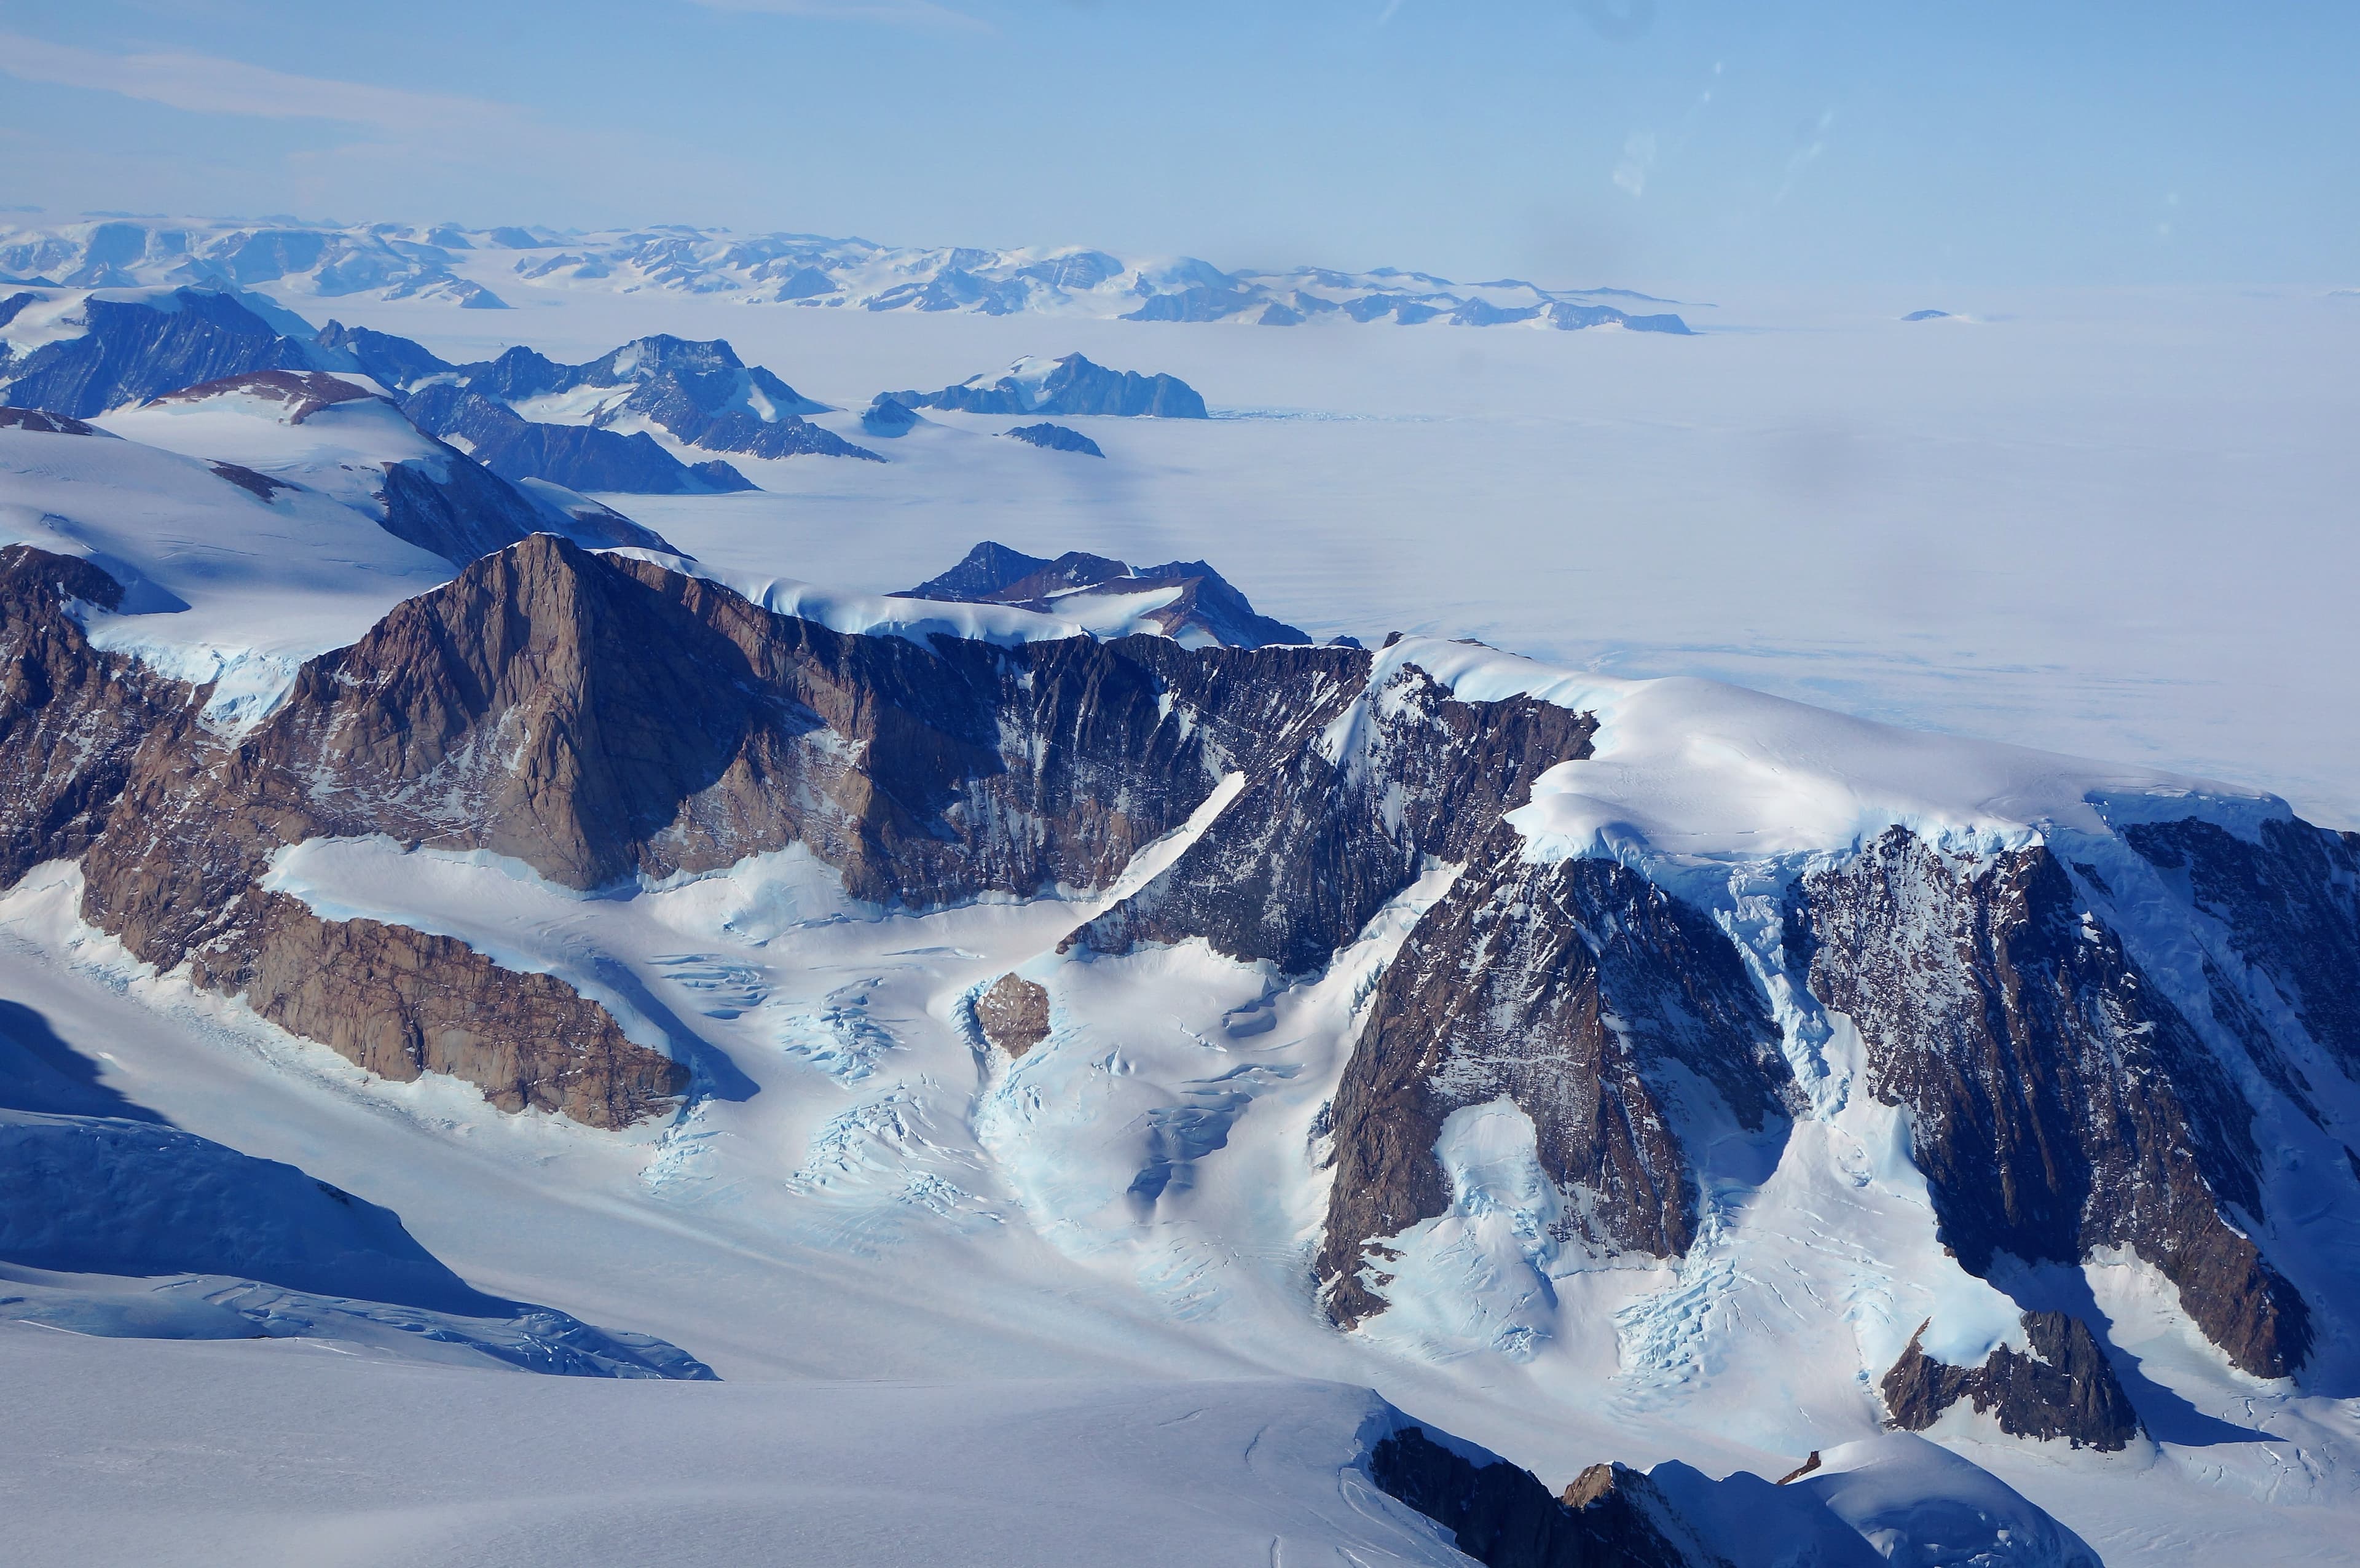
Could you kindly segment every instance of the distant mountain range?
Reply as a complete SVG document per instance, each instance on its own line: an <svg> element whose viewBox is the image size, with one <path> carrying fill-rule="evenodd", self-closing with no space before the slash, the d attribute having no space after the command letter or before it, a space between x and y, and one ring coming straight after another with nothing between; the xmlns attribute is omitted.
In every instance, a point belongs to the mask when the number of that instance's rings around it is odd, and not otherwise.
<svg viewBox="0 0 2360 1568"><path fill-rule="evenodd" d="M293 223L108 218L53 225L0 228L0 281L104 288L221 282L320 298L433 299L468 309L506 309L500 287L734 295L750 303L1000 315L1040 312L1153 321L1241 321L1284 327L1317 321L1574 329L1607 326L1677 335L1691 331L1668 300L1619 289L1557 289L1510 278L1470 284L1388 267L1360 273L1317 267L1227 271L1193 257L1126 258L1084 247L900 247L791 233L747 234L681 225L583 233L533 228L377 223L343 226Z"/></svg>

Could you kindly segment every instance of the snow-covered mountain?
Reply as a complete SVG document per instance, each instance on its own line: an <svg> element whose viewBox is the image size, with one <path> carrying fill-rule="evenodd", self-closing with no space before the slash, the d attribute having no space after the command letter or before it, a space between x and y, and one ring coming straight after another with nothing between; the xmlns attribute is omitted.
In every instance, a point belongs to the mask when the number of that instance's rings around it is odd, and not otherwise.
<svg viewBox="0 0 2360 1568"><path fill-rule="evenodd" d="M2360 1336L2360 835L2315 827L2262 790L1875 724L1703 680L1620 680L1433 636L1316 645L1197 561L1152 567L989 545L902 596L840 593L595 532L599 502L506 479L418 428L416 396L455 387L527 424L682 444L678 408L781 423L801 394L715 344L649 338L581 365L531 353L457 367L410 342L258 317L216 289L31 289L3 377L50 401L0 418L0 975L27 1019L0 1008L0 1349L46 1388L160 1352L95 1342L20 1351L14 1323L130 1337L268 1333L370 1359L619 1374L899 1380L872 1408L966 1431L923 1392L932 1379L1003 1379L973 1403L1086 1467L1092 1499L1198 1475L1248 1499L1250 1559L1676 1565L2083 1564L2131 1540L2174 1562L2277 1522L2276 1556L2315 1555L2353 1517ZM250 1361L252 1432L306 1400L396 1421L408 1386ZM1192 1405L1103 1383L1053 1419L1013 1391L1056 1374L1181 1379ZM1042 1514L1019 1561L1108 1555L1108 1526L1087 1508ZM1245 1536L1199 1521L1143 1555L1235 1557ZM732 1490L767 1522L809 1499ZM843 1448L872 1454L884 1431L836 1421ZM666 1479L668 1519L716 1494Z"/></svg>
<svg viewBox="0 0 2360 1568"><path fill-rule="evenodd" d="M1074 353L1054 359L1032 357L1020 360L996 377L985 372L936 392L903 391L880 395L907 408L930 408L988 414L1185 418L1205 419L1208 414L1202 396L1175 376L1112 371Z"/></svg>
<svg viewBox="0 0 2360 1568"><path fill-rule="evenodd" d="M1244 595L1204 561L1176 562L1134 569L1124 562L1077 551L1053 560L1031 556L986 540L949 571L895 596L913 599L1013 605L1052 615L1079 615L1093 624L1120 603L1120 615L1135 615L1187 646L1248 648L1311 642L1300 629L1256 613ZM1013 435L1058 426L1022 427Z"/></svg>
<svg viewBox="0 0 2360 1568"><path fill-rule="evenodd" d="M242 288L273 283L305 298L441 299L461 308L500 309L499 278L599 292L661 289L814 308L1010 314L1033 312L1164 321L1231 321L1289 326L1317 321L1576 329L1602 326L1684 334L1690 330L1668 301L1619 289L1555 289L1512 278L1470 284L1388 267L1361 273L1308 267L1282 271L1226 271L1194 257L1126 259L1088 248L897 247L794 234L748 234L676 225L590 233L382 223L350 227L202 220L103 219L48 227L0 228L0 279L103 288L216 281Z"/></svg>
<svg viewBox="0 0 2360 1568"><path fill-rule="evenodd" d="M521 345L488 361L453 365L413 341L332 321L322 330L264 298L209 284L125 289L24 289L0 299L0 400L76 417L256 376L353 377L363 390L400 405L395 422L442 439L508 482L549 484L566 490L661 494L727 492L753 487L719 452L773 459L813 454L877 460L876 455L800 417L823 408L761 367L744 366L726 342L691 343L662 335L630 343L587 365L561 365ZM648 545L653 539L616 537L600 542Z"/></svg>

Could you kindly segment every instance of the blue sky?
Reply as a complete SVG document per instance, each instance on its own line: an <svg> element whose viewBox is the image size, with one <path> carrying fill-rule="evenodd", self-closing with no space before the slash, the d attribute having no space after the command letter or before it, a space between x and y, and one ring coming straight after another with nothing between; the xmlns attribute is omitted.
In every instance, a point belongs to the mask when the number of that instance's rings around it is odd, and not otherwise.
<svg viewBox="0 0 2360 1568"><path fill-rule="evenodd" d="M2360 5L1885 0L1881 5L1772 0L1343 0L1167 5L1080 0L414 0L387 5L248 0L79 0L71 8L0 0L0 202L46 209L595 225L679 222L857 234L894 244L1092 244L1128 253L1185 252L1225 265L1410 266L1465 278L1513 274L1548 282L2360 283Z"/></svg>

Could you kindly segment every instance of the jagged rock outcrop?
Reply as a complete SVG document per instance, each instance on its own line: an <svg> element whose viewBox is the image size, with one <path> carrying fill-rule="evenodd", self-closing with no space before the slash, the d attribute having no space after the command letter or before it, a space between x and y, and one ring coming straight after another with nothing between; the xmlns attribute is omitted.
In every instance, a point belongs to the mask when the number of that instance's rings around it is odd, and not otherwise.
<svg viewBox="0 0 2360 1568"><path fill-rule="evenodd" d="M1045 987L1011 972L977 996L973 1007L977 1026L989 1043L1017 1059L1046 1038L1050 1031L1050 999Z"/></svg>
<svg viewBox="0 0 2360 1568"><path fill-rule="evenodd" d="M318 341L347 354L387 385L409 394L416 418L500 454L485 460L510 477L541 477L575 488L632 489L644 493L682 493L655 482L677 477L641 449L621 445L625 433L609 428L635 419L653 424L688 447L771 459L814 454L883 461L801 416L826 410L761 366L747 366L725 341L694 342L661 333L632 341L585 365L563 365L519 344L491 361L453 366L409 340L348 329L332 321ZM557 395L586 393L592 406L563 424L536 421L512 406ZM683 465L706 476L712 490L748 488L724 463ZM593 474L639 475L628 485L587 483ZM598 431L608 441L539 433L550 430ZM469 400L475 398L509 417L507 420Z"/></svg>
<svg viewBox="0 0 2360 1568"><path fill-rule="evenodd" d="M1105 454L1100 447L1091 439L1070 428L1046 422L1016 427L1002 432L1003 436L1043 450L1081 454L1103 459Z"/></svg>
<svg viewBox="0 0 2360 1568"><path fill-rule="evenodd" d="M358 642L307 664L279 707L232 740L197 723L199 694L89 647L70 601L108 604L115 586L90 564L19 550L0 556L0 764L9 877L42 858L81 858L86 917L128 947L388 1075L454 1072L507 1106L544 1106L606 1127L661 1111L689 1085L686 1072L555 979L515 975L445 939L372 920L329 921L261 883L277 852L311 839L366 836L512 856L574 889L705 870L802 844L858 898L894 908L1111 885L1142 848L1191 820L1229 774L1242 780L1168 866L1061 944L1107 953L1193 940L1287 977L1315 974L1423 877L1433 898L1366 996L1367 1016L1322 1128L1337 1172L1316 1266L1331 1312L1349 1323L1383 1306L1381 1247L1452 1202L1435 1144L1455 1111L1505 1096L1532 1122L1538 1164L1559 1194L1553 1241L1662 1259L1696 1241L1699 1160L1775 1150L1793 1092L1761 990L1716 921L1616 861L1540 858L1506 820L1546 769L1588 757L1595 719L1529 695L1469 702L1401 654L1335 647L1194 648L1154 636L1016 644L855 636L767 610L714 583L533 534L399 605ZM2171 1279L2193 1321L2248 1372L2277 1377L2301 1366L2311 1337L2308 1306L2268 1261L2253 1107L2214 1048L2149 984L2102 915L2113 895L2039 846L1957 861L1897 828L1854 855L1817 861L1791 889L1783 964L1860 1031L1868 1092L1907 1109L1943 1240L1971 1272L2127 1248ZM2353 841L2291 823L2251 839L2134 829L2132 844L2242 957L2259 1039L2296 1014L2327 1051L2340 1038ZM921 593L985 601L1136 581L1120 563L982 547ZM1048 1000L1035 982L1008 975L976 1001L978 1027L1011 1055L1043 1039Z"/></svg>
<svg viewBox="0 0 2360 1568"><path fill-rule="evenodd" d="M295 1034L323 1043L366 1071L402 1083L432 1071L464 1078L502 1110L552 1110L593 1127L619 1127L666 1108L688 1089L689 1073L680 1062L630 1041L607 1012L552 975L508 971L457 941L371 920L323 920L288 895L246 893L232 901L227 927L188 953L192 981L211 990L242 996L257 1013Z"/></svg>
<svg viewBox="0 0 2360 1568"><path fill-rule="evenodd" d="M1709 918L1611 860L1526 861L1513 827L1497 824L1444 898L1420 919L1383 976L1332 1105L1337 1171L1316 1268L1329 1316L1347 1327L1382 1309L1382 1270L1366 1260L1370 1247L1448 1209L1452 1195L1436 1146L1451 1112L1507 1095L1532 1119L1541 1169L1567 1198L1554 1239L1601 1253L1678 1257L1695 1239L1697 1188L1682 1131L1721 1116L1757 1134L1784 1124L1791 1084L1775 1027L1733 946ZM1700 1087L1721 1104L1690 1104Z"/></svg>
<svg viewBox="0 0 2360 1568"><path fill-rule="evenodd" d="M905 406L984 414L1142 417L1200 419L1209 417L1202 397L1185 383L1170 375L1112 371L1074 353L1053 360L1020 359L1007 373L989 380L984 373L935 392L899 391L889 395Z"/></svg>
<svg viewBox="0 0 2360 1568"><path fill-rule="evenodd" d="M1951 1366L1927 1356L1922 1344L1927 1325L1922 1324L1899 1360L1885 1373L1879 1387L1895 1427L1923 1432L1950 1407L1966 1400L1978 1413L1991 1413L2007 1434L2041 1440L2065 1439L2072 1446L2118 1452L2143 1432L2141 1423L2095 1336L2081 1319L2056 1312L2027 1312L2021 1321L2031 1345L2027 1354L2003 1344L1976 1367Z"/></svg>
<svg viewBox="0 0 2360 1568"><path fill-rule="evenodd" d="M444 1071L476 1083L503 1108L559 1110L594 1126L619 1126L670 1105L687 1086L687 1070L665 1055L630 1041L609 1015L553 977L508 971L453 941L375 921L323 921L294 899L255 887L271 853L322 826L300 785L268 765L268 743L223 746L196 721L202 692L155 676L131 659L97 652L67 610L68 596L104 606L118 601L121 588L89 563L18 546L0 551L0 887L43 860L81 856L85 873L84 912L141 958L168 970L186 961L195 984L246 998L259 1014L388 1078Z"/></svg>
<svg viewBox="0 0 2360 1568"><path fill-rule="evenodd" d="M1529 1472L1504 1461L1480 1465L1411 1426L1391 1432L1376 1443L1369 1457L1369 1473L1382 1490L1449 1530L1459 1550L1488 1568L1727 1568L1724 1561L1703 1546L1644 1475L1619 1465L1597 1465L1557 1498Z"/></svg>
<svg viewBox="0 0 2360 1568"><path fill-rule="evenodd" d="M146 735L187 702L187 689L156 677L131 659L93 650L69 608L72 599L108 609L121 603L122 586L94 564L20 545L0 547L0 888L15 885L34 864L77 857L103 834Z"/></svg>
<svg viewBox="0 0 2360 1568"><path fill-rule="evenodd" d="M209 460L239 455L270 472L238 463L214 461L215 472L268 502L275 490L309 484L375 517L388 533L459 566L534 533L552 529L584 543L669 549L660 535L570 492L538 493L534 480L513 483L420 429L387 397L350 372L268 370L219 378L161 395L127 415L133 433ZM185 430L160 414L197 409L244 415ZM307 426L306 440L290 444L279 430Z"/></svg>
<svg viewBox="0 0 2360 1568"><path fill-rule="evenodd" d="M1310 974L1357 936L1383 904L1410 887L1428 860L1459 862L1474 853L1504 812L1526 802L1533 779L1552 766L1586 756L1595 720L1525 696L1490 702L1463 702L1412 664L1371 690L1371 655L1356 648L1300 649L1290 701L1273 705L1262 759L1235 800L1162 875L1067 940L1103 953L1202 936L1218 951L1246 961L1269 960L1285 974Z"/></svg>
<svg viewBox="0 0 2360 1568"><path fill-rule="evenodd" d="M2165 874L2199 911L2220 921L2239 958L2268 981L2300 1019L2306 1033L2349 1073L2360 1077L2360 833L2337 833L2298 821L2264 821L2250 840L2215 823L2193 820L2128 826L2122 835L2138 853Z"/></svg>
<svg viewBox="0 0 2360 1568"><path fill-rule="evenodd" d="M1303 630L1256 613L1245 596L1204 561L1178 561L1135 569L1118 560L1075 550L1054 559L1033 557L989 540L978 545L952 570L894 596L1007 604L1054 615L1062 598L1086 589L1107 594L1137 594L1161 590L1175 591L1148 615L1167 635L1195 647L1211 643L1240 648L1310 642Z"/></svg>
<svg viewBox="0 0 2360 1568"><path fill-rule="evenodd" d="M1910 1108L1914 1160L1926 1174L1942 1238L1972 1273L1985 1274L2000 1252L2023 1260L2079 1263L2099 1247L2127 1247L2171 1279L2190 1317L2241 1367L2259 1377L2286 1376L2303 1362L2311 1339L2308 1307L2231 1215L2262 1215L2251 1109L2203 1041L2125 953L2119 937L2078 901L2070 877L2049 848L2037 846L1961 865L1896 827L1846 864L1803 877L1788 909L1787 962L1822 1002L1850 1016L1868 1050L1868 1088L1883 1101Z"/></svg>
<svg viewBox="0 0 2360 1568"><path fill-rule="evenodd" d="M349 327L333 319L317 333L315 341L322 347L350 358L355 367L392 392L412 389L432 377L453 371L453 366L412 340L363 327Z"/></svg>
<svg viewBox="0 0 2360 1568"><path fill-rule="evenodd" d="M1085 639L1005 650L945 640L934 651L769 614L724 588L641 562L593 556L544 535L478 563L448 586L402 604L360 643L308 665L280 712L246 742L252 770L236 787L312 819L307 832L364 832L515 855L568 887L595 887L628 876L705 869L799 841L844 871L857 897L923 905L979 891L1109 881L1136 848L1185 819L1213 784L1202 745L1159 707L1161 638L1105 646ZM1040 738L1040 765L1002 753L1002 723ZM220 815L225 800L191 803L191 822Z"/></svg>

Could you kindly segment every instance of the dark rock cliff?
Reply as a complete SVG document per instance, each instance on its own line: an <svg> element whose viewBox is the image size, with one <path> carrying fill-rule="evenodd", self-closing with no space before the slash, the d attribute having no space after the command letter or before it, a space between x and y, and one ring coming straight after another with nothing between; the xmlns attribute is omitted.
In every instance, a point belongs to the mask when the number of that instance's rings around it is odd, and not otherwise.
<svg viewBox="0 0 2360 1568"><path fill-rule="evenodd" d="M2299 821L2265 821L2254 842L2208 822L2188 821L2128 827L2123 836L2203 913L2222 922L2238 956L2277 989L2313 1040L2350 1074L2360 1076L2360 833L2331 832Z"/></svg>
<svg viewBox="0 0 2360 1568"><path fill-rule="evenodd" d="M1533 1120L1540 1167L1570 1200L1554 1240L1665 1258L1684 1253L1695 1237L1697 1186L1682 1129L1727 1117L1752 1134L1782 1130L1791 1081L1774 1024L1732 943L1707 917L1612 861L1524 862L1514 829L1497 825L1447 896L1420 920L1382 979L1333 1105L1337 1171L1317 1267L1329 1315L1347 1327L1382 1307L1382 1270L1366 1261L1371 1246L1446 1211L1452 1198L1435 1146L1451 1112L1507 1095Z"/></svg>
<svg viewBox="0 0 2360 1568"><path fill-rule="evenodd" d="M1278 704L1241 794L1168 869L1071 939L1102 953L1201 937L1232 958L1273 961L1284 974L1310 974L1357 936L1382 906L1412 885L1429 860L1458 862L1473 852L1502 813L1526 802L1533 779L1551 766L1586 756L1594 720L1526 697L1490 702L1462 702L1415 666L1404 667L1373 692L1367 688L1373 657L1356 648L1300 649L1298 662L1319 680L1290 682L1295 702Z"/></svg>
<svg viewBox="0 0 2360 1568"><path fill-rule="evenodd" d="M91 648L73 610L120 593L94 566L18 548L0 554L0 880L51 857L82 860L85 916L128 946L386 1075L453 1072L505 1105L551 1107L603 1127L661 1112L688 1086L686 1072L558 980L508 972L451 940L373 920L328 921L258 884L279 849L315 838L385 834L402 844L509 855L575 889L709 869L802 843L860 899L901 908L1111 884L1142 848L1190 820L1230 773L1242 784L1164 872L1065 940L1105 953L1191 940L1290 976L1317 973L1424 876L1453 876L1378 979L1327 1120L1337 1171L1316 1265L1331 1312L1349 1323L1383 1306L1371 1252L1451 1201L1434 1144L1453 1110L1507 1095L1533 1120L1541 1164L1566 1198L1560 1243L1668 1258L1696 1241L1699 1181L1724 1149L1775 1154L1794 1092L1758 985L1715 920L1616 862L1530 862L1506 816L1547 768L1589 756L1594 720L1529 697L1466 702L1419 669L1344 647L1191 648L1152 637L1017 645L852 636L764 609L712 583L532 534L397 607L355 645L312 660L266 721L231 739L197 722L201 694ZM2270 1235L2245 1081L2146 978L2090 899L2091 876L2035 847L1959 863L1899 830L1801 878L1787 907L1786 969L1859 1029L1870 1094L1907 1109L1943 1240L1971 1272L2127 1248L2172 1279L2191 1319L2248 1372L2278 1377L2303 1364L2311 1310L2263 1253ZM2355 842L2291 823L2251 842L2193 824L2132 830L2130 839L2250 970L2249 1043L2297 1016L2329 1056L2349 1043ZM1100 567L984 546L928 590L962 598L1038 592ZM977 1023L1011 1053L1042 1039L1047 994L1022 980L978 1000ZM1917 1367L1904 1387L1942 1393L1950 1375Z"/></svg>
<svg viewBox="0 0 2360 1568"><path fill-rule="evenodd" d="M618 1126L668 1105L688 1083L681 1065L627 1039L609 1015L555 979L503 969L457 942L374 921L324 922L295 900L254 887L274 849L333 827L334 812L315 812L301 782L270 768L268 742L224 746L195 721L202 692L155 677L131 659L95 651L67 609L70 597L105 606L121 589L91 564L18 546L0 556L0 887L44 859L82 857L85 917L122 936L132 953L168 970L185 961L197 985L246 998L262 1017L330 1046L369 1071L400 1080L438 1070L470 1080L505 1109L559 1109L594 1126Z"/></svg>
<svg viewBox="0 0 2360 1568"><path fill-rule="evenodd" d="M121 584L89 562L16 544L0 549L0 888L14 885L36 863L77 857L103 834L144 737L187 702L186 689L158 679L128 659L96 651L69 611L71 600L110 609L121 601Z"/></svg>
<svg viewBox="0 0 2360 1568"><path fill-rule="evenodd" d="M2030 1343L2029 1354L2002 1345L1976 1367L1955 1367L1931 1358L1922 1349L1923 1325L1879 1386L1896 1427L1922 1432L1952 1406L1965 1399L1976 1411L1993 1413L2004 1432L2040 1440L2064 1439L2072 1446L2118 1452L2142 1432L2141 1422L2094 1335L2081 1319L2055 1312L2030 1312L2021 1319Z"/></svg>
<svg viewBox="0 0 2360 1568"><path fill-rule="evenodd" d="M1481 1465L1410 1426L1381 1439L1369 1456L1369 1473L1382 1490L1450 1530L1459 1550L1488 1568L1727 1568L1725 1562L1699 1542L1644 1475L1621 1465L1597 1465L1555 1497L1531 1473L1503 1461Z"/></svg>
<svg viewBox="0 0 2360 1568"><path fill-rule="evenodd" d="M1047 422L1014 427L1001 433L1007 438L1044 450L1104 458L1105 453L1096 441L1069 428Z"/></svg>
<svg viewBox="0 0 2360 1568"><path fill-rule="evenodd" d="M1897 827L1846 865L1805 877L1788 911L1788 961L1821 1001L1850 1015L1867 1048L1870 1091L1912 1112L1913 1158L1927 1176L1943 1240L1971 1272L1985 1274L2000 1252L2028 1261L2080 1262L2099 1247L2127 1247L2173 1281L2191 1317L2243 1368L2260 1377L2285 1376L2303 1361L2311 1338L2307 1306L2231 1215L2262 1216L2250 1108L2196 1032L2127 957L2118 937L2078 903L2070 878L2050 851L2038 846L1961 866Z"/></svg>
<svg viewBox="0 0 2360 1568"><path fill-rule="evenodd" d="M475 459L506 480L544 479L574 490L667 495L739 491L755 487L724 462L685 465L643 430L628 434L588 425L557 425L527 420L504 404L448 383L437 383L407 400L403 408L422 430L463 446Z"/></svg>

